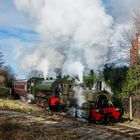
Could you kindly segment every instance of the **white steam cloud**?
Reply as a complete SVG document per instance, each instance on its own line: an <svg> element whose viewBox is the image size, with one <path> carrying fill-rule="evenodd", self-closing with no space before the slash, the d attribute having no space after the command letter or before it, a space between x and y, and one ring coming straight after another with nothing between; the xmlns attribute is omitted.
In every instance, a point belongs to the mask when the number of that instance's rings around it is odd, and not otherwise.
<svg viewBox="0 0 140 140"><path fill-rule="evenodd" d="M67 63L68 66L66 66L64 65L63 73L66 74L70 75L74 77L74 76L78 76L80 84L81 83L83 82L83 77L84 67L80 62L76 61L77 62Z"/></svg>
<svg viewBox="0 0 140 140"><path fill-rule="evenodd" d="M110 48L114 41L113 36L115 33L118 25L121 20L116 18L117 8L115 13L106 10L102 0L14 0L16 7L30 17L34 24L35 30L39 33L40 37L40 43L33 49L28 50L27 52L24 52L21 54L25 57L21 57L21 69L25 71L30 69L34 67L41 70L45 72L45 75L47 75L48 71L54 70L57 68L63 68L63 73L69 74L73 76L78 74L80 81L82 81L82 74L85 66L92 69L97 69L106 62ZM113 0L116 4L123 3L119 0ZM112 2L110 2L109 8L113 8L114 6ZM118 21L116 26L114 23L114 19ZM128 4L131 0L127 0ZM124 4L126 0L123 0ZM115 47L117 48L117 44Z"/></svg>
<svg viewBox="0 0 140 140"><path fill-rule="evenodd" d="M73 89L75 93L74 96L76 98L78 106L81 107L82 107L83 103L87 102L86 101L83 94L83 88L78 86L76 87L73 88Z"/></svg>
<svg viewBox="0 0 140 140"><path fill-rule="evenodd" d="M84 67L83 64L90 68L97 68L106 61L106 54L108 53L108 49L107 45L110 38L112 34L112 27L113 21L112 17L107 14L105 8L104 8L101 0L41 0L15 0L15 3L18 9L22 11L28 15L31 19L35 21L35 26L36 31L40 34L40 39L43 44L41 42L35 49L35 51L29 51L24 54L24 58L22 59L21 68L24 70L34 67L38 68L41 70L45 63L48 68L42 71L51 70L57 68L63 68L64 72L73 75L79 74L79 80L82 81L82 75ZM38 64L41 62L42 64ZM41 65L41 67L38 66Z"/></svg>

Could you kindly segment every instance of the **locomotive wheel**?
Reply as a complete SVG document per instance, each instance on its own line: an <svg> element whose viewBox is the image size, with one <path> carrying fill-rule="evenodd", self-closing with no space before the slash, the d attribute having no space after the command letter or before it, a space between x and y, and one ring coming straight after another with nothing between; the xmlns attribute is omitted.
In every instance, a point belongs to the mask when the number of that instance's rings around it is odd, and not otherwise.
<svg viewBox="0 0 140 140"><path fill-rule="evenodd" d="M54 106L49 105L51 106L48 108L52 111L57 111L55 112L59 111L59 109L60 105L58 101L56 101Z"/></svg>
<svg viewBox="0 0 140 140"><path fill-rule="evenodd" d="M104 118L99 119L101 120L96 121L97 124L101 124L104 123Z"/></svg>
<svg viewBox="0 0 140 140"><path fill-rule="evenodd" d="M92 112L89 113L88 122L91 123L96 123L96 122L93 116L92 117Z"/></svg>
<svg viewBox="0 0 140 140"><path fill-rule="evenodd" d="M38 98L36 96L35 98L35 103L39 102L38 101Z"/></svg>
<svg viewBox="0 0 140 140"><path fill-rule="evenodd" d="M49 101L45 100L44 103L45 110L46 109L50 109Z"/></svg>
<svg viewBox="0 0 140 140"><path fill-rule="evenodd" d="M92 123L93 121L93 119L91 115L89 115L88 120L89 123Z"/></svg>
<svg viewBox="0 0 140 140"><path fill-rule="evenodd" d="M35 104L36 102L37 106L42 107L44 106L44 103L42 99L38 97L35 97Z"/></svg>
<svg viewBox="0 0 140 140"><path fill-rule="evenodd" d="M61 106L60 105L60 104L57 100L55 103L56 108L57 107Z"/></svg>

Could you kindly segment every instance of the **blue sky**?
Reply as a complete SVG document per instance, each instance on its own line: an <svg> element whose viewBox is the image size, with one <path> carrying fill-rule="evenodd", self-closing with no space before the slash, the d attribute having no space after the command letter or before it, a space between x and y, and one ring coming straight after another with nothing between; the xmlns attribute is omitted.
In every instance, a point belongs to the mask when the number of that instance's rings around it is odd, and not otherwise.
<svg viewBox="0 0 140 140"><path fill-rule="evenodd" d="M9 65L15 70L16 73L18 70L18 69L20 61L16 61L16 56L19 55L14 53L17 52L17 49L19 49L19 51L24 51L22 50L27 49L28 46L34 46L37 41L37 35L34 31L27 29L18 28L7 26L0 26L0 49L3 53L4 55L4 59L6 63L4 64Z"/></svg>
<svg viewBox="0 0 140 140"><path fill-rule="evenodd" d="M31 29L32 27L31 23L30 22L21 12L17 11L17 10L13 2L15 0L0 0L0 17L1 15L0 22L0 26L7 26L21 28L26 28Z"/></svg>
<svg viewBox="0 0 140 140"><path fill-rule="evenodd" d="M0 0L0 51L2 51L4 55L5 65L9 65L12 67L19 77L23 77L24 74L22 74L18 72L20 61L18 61L16 60L16 56L15 52L17 52L16 49L19 49L19 51L24 51L22 50L28 48L28 46L34 46L36 43L38 39L38 35L37 34L33 29L33 27L31 21L20 12L18 11L13 3L13 0Z"/></svg>

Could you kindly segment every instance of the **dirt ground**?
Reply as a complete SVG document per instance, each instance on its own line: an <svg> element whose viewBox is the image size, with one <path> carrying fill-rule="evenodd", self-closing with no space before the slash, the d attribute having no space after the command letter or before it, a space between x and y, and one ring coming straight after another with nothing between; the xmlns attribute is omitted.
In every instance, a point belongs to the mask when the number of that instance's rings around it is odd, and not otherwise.
<svg viewBox="0 0 140 140"><path fill-rule="evenodd" d="M38 117L31 116L24 113L15 112L11 111L0 111L0 123L1 121L0 128L0 138L4 140L25 140L23 139L32 140L36 139L41 140L48 140L67 139L73 139L81 137L82 134L77 133L73 128L76 127L80 127L81 125L81 123L79 123L76 121L70 119L62 118L64 117L59 115L59 116L55 114L50 117L46 118L46 119Z"/></svg>
<svg viewBox="0 0 140 140"><path fill-rule="evenodd" d="M99 128L98 126L93 124L89 124L85 122L80 122L75 119L68 116L64 113L56 112L50 112L50 110L45 110L35 107L37 106L32 105L28 105L19 101L4 100L0 100L0 140L132 140L132 138L125 138L125 137L114 132L110 132L104 129L105 128L101 125Z"/></svg>
<svg viewBox="0 0 140 140"><path fill-rule="evenodd" d="M21 113L12 111L8 111L0 110L0 140L122 140L129 139L131 140L131 138L125 138L116 134L110 133L105 130L101 129L88 125L86 124L88 123L83 123L71 118L63 116L63 114L61 115L57 115L59 114L55 113L52 115L45 118L37 117L30 115L25 114L27 113Z"/></svg>

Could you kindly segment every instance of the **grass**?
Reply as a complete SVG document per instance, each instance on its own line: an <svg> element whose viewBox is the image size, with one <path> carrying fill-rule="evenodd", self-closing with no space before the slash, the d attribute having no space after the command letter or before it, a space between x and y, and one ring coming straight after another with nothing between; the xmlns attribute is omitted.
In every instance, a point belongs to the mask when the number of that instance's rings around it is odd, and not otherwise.
<svg viewBox="0 0 140 140"><path fill-rule="evenodd" d="M31 115L33 115L39 117L44 117L48 115L49 115L53 114L48 110L40 109L35 106L37 105L32 105L26 104L17 100L1 99L0 100L0 110L9 110L19 112L25 113Z"/></svg>

